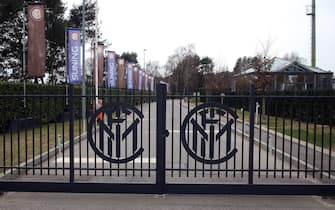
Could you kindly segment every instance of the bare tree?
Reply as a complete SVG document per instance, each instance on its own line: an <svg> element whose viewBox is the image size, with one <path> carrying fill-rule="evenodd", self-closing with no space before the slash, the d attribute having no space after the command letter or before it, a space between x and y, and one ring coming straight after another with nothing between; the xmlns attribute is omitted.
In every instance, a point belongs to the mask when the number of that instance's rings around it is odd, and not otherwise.
<svg viewBox="0 0 335 210"><path fill-rule="evenodd" d="M302 57L300 57L298 53L294 52L290 52L292 53L286 53L283 57L284 59L292 62L305 63L306 63L306 59Z"/></svg>
<svg viewBox="0 0 335 210"><path fill-rule="evenodd" d="M160 66L158 61L150 61L146 64L146 68L145 68L147 72L148 73L152 76L156 78L161 78L162 76L160 72L159 71L161 68L161 66Z"/></svg>

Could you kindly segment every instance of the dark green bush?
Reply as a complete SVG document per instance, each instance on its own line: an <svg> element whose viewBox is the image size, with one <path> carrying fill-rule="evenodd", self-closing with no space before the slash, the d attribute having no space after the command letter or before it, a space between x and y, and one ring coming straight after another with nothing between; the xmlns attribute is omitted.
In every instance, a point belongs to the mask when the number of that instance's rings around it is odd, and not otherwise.
<svg viewBox="0 0 335 210"><path fill-rule="evenodd" d="M35 84L27 84L27 88L26 107L24 107L23 84L21 83L16 83L0 82L0 111L1 115L0 120L0 132L3 132L7 130L12 120L31 118L39 119L43 123L59 121L65 120L64 113L69 113L68 99L68 91L65 85L58 86ZM99 88L99 99L102 99L104 104L116 101L127 102L137 105L141 102L144 103L149 101L148 97L146 96L141 97L140 95L148 95L149 93L142 91L119 89L111 89ZM82 113L81 92L81 86L74 86L74 95L73 100L75 117L80 118ZM88 114L92 112L95 99L92 88L88 87L87 89L86 104ZM155 97L150 97L152 101ZM132 96L130 97L124 97L126 96Z"/></svg>

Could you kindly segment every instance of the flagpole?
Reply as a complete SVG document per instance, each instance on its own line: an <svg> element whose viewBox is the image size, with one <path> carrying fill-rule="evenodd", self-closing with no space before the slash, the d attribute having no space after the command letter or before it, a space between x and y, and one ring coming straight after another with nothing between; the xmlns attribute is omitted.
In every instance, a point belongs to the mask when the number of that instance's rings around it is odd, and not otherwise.
<svg viewBox="0 0 335 210"><path fill-rule="evenodd" d="M23 27L22 28L22 37L21 41L22 45L22 74L24 81L24 100L23 98L24 104L24 108L26 108L26 88L27 84L26 75L26 52L25 54L26 46L26 42L25 30L26 32L25 24L26 20L25 11L25 5L23 5L22 11L19 11L19 15L22 20Z"/></svg>
<svg viewBox="0 0 335 210"><path fill-rule="evenodd" d="M87 1L83 0L82 13L82 59L83 57L82 64L82 121L83 119L82 128L84 133L86 130L86 122L85 124L86 116L86 77L85 58L85 38L86 40L85 27L86 24L85 19L85 7L86 2Z"/></svg>
<svg viewBox="0 0 335 210"><path fill-rule="evenodd" d="M98 31L99 33L98 26L98 0L96 0L95 17L96 26L95 31L95 97L95 109L97 109L98 105L98 72Z"/></svg>

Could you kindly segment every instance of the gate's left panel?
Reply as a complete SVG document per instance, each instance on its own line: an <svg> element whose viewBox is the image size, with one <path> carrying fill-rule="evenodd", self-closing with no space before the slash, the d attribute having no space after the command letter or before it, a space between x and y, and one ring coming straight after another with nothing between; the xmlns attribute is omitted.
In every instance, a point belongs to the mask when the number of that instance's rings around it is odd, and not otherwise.
<svg viewBox="0 0 335 210"><path fill-rule="evenodd" d="M0 95L1 116L0 171L0 182L12 183L17 182L45 182L70 183L71 163L73 160L74 178L74 183L146 184L155 184L156 178L156 146L155 142L156 136L156 96L149 92L129 90L99 90L99 97L92 95L95 91L88 91L88 96L80 96L80 89L74 88L74 96L70 99L69 92L62 88L57 91L55 87L55 93L36 93L36 95ZM70 130L71 110L73 114L74 157L70 158ZM82 102L84 98L86 103L86 120L82 116ZM97 98L101 107L94 107ZM70 108L73 101L73 109ZM14 186L9 189L16 189Z"/></svg>

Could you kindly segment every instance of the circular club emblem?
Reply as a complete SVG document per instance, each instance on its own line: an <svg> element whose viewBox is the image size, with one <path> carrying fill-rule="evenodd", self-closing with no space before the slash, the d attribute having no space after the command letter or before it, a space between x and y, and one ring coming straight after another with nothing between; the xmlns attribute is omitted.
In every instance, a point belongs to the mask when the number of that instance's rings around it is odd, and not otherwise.
<svg viewBox="0 0 335 210"><path fill-rule="evenodd" d="M186 151L191 157L200 162L208 164L218 164L226 161L233 157L237 153L237 148L232 148L231 137L231 127L239 116L229 107L219 103L205 103L194 108L187 114L182 124L181 131L181 141ZM225 140L225 145L223 140Z"/></svg>
<svg viewBox="0 0 335 210"><path fill-rule="evenodd" d="M34 20L39 21L42 19L42 12L40 8L36 7L32 9L31 12L31 16Z"/></svg>
<svg viewBox="0 0 335 210"><path fill-rule="evenodd" d="M73 41L77 41L79 38L79 34L76 32L75 32L71 34L71 38Z"/></svg>
<svg viewBox="0 0 335 210"><path fill-rule="evenodd" d="M135 106L125 103L118 102L114 103L108 104L100 108L92 115L88 125L87 134L87 138L94 152L101 158L112 163L126 163L134 160L140 156L144 150L141 146L138 136L139 127L144 116ZM129 148L127 152L124 152L125 148ZM95 128L96 123L98 124L99 128Z"/></svg>

